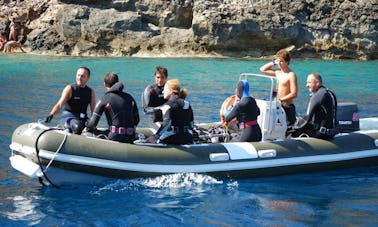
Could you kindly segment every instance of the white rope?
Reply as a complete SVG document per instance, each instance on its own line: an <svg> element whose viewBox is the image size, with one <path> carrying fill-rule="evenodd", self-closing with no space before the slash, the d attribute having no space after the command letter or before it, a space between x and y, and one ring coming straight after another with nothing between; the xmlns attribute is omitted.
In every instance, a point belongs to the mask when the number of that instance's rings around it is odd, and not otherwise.
<svg viewBox="0 0 378 227"><path fill-rule="evenodd" d="M64 138L61 143L57 150L54 154L50 161L47 165L45 169L45 171L47 170L52 163L59 151L60 151L66 140L68 135L68 133L69 132L65 131L65 135Z"/></svg>

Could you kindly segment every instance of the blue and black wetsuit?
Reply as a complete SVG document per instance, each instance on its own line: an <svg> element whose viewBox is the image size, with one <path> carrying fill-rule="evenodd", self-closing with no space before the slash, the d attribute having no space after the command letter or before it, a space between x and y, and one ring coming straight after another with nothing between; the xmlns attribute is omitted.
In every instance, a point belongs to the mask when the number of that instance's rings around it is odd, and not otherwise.
<svg viewBox="0 0 378 227"><path fill-rule="evenodd" d="M162 92L164 88L164 86L157 86L157 84L152 84L148 86L147 86L144 91L142 95L142 105L144 113L149 114L150 116L150 122L151 120L150 126L156 129L160 128L160 124L163 120L162 114L161 110L154 108L162 105L168 100L165 100L163 95Z"/></svg>
<svg viewBox="0 0 378 227"><path fill-rule="evenodd" d="M256 103L255 99L249 95L249 85L246 80L238 81L237 88L237 95L241 100L233 108L230 113L227 114L225 120L227 122L231 121L232 119L236 117L238 121L239 127L241 129L241 133L240 138L235 139L240 142L245 142L260 141L262 137L261 129L257 122L257 118L260 114L260 110Z"/></svg>
<svg viewBox="0 0 378 227"><path fill-rule="evenodd" d="M88 105L89 107L91 100L92 90L89 86L81 87L76 84L71 84L72 94L71 98L64 104L62 113L61 124L71 132L77 134L81 134L82 131L88 118L87 113Z"/></svg>
<svg viewBox="0 0 378 227"><path fill-rule="evenodd" d="M178 97L176 94L172 94L169 100L163 105L159 107L163 114L163 121L161 126L155 135L155 138L159 140L163 143L180 145L181 144L189 144L193 143L193 131L194 121L193 112L189 102L183 99Z"/></svg>
<svg viewBox="0 0 378 227"><path fill-rule="evenodd" d="M89 131L94 131L100 119L101 115L105 112L106 117L109 128L108 137L112 140L121 142L132 143L135 139L135 130L140 120L137 105L134 99L130 94L123 92L123 84L120 82L118 82L110 88L96 105L95 110L92 117L88 123L87 127Z"/></svg>
<svg viewBox="0 0 378 227"><path fill-rule="evenodd" d="M303 117L304 121L301 125L297 125L294 129L290 131L291 137L297 137L304 133L308 136L323 139L331 139L338 133L336 129L337 119L336 120L337 112L337 100L335 94L324 86L320 86L318 90L314 93L310 99L307 110L307 114Z"/></svg>

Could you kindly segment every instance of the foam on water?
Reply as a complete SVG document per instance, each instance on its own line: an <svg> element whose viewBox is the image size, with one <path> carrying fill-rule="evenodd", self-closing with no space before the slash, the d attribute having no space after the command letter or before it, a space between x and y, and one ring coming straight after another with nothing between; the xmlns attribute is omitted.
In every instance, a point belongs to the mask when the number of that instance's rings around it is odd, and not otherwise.
<svg viewBox="0 0 378 227"><path fill-rule="evenodd" d="M151 178L141 178L129 180L117 180L106 185L98 189L95 193L100 193L106 191L121 191L144 188L149 189L159 189L168 188L172 189L189 188L199 188L199 187L223 184L223 181L206 175L194 173L177 173Z"/></svg>
<svg viewBox="0 0 378 227"><path fill-rule="evenodd" d="M361 119L360 120L360 130L378 130L378 118L363 118Z"/></svg>

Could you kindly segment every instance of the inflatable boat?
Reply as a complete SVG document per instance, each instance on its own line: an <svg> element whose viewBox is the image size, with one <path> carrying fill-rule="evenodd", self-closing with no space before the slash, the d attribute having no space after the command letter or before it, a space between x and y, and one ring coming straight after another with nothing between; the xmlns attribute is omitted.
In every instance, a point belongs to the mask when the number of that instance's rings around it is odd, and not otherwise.
<svg viewBox="0 0 378 227"><path fill-rule="evenodd" d="M10 147L12 151L10 161L13 168L32 178L37 179L43 184L56 186L79 183L91 184L114 178L130 178L151 177L176 173L198 173L210 175L219 178L248 178L337 169L378 165L378 130L359 131L358 116L356 105L352 103L340 104L338 117L341 133L330 141L313 138L285 138L286 124L286 117L280 103L274 98L275 78L268 77L272 84L269 89L271 95L266 99L256 99L261 111L258 121L263 131L263 139L259 142L226 142L230 132L225 132L219 122L197 125L195 143L187 145L146 144L143 139L153 134L153 130L146 128L137 129L138 137L134 144L121 143L107 140L97 136L89 135L75 135L59 128L50 127L40 122L24 124L14 130ZM261 75L251 74L242 74L242 76L266 77Z"/></svg>

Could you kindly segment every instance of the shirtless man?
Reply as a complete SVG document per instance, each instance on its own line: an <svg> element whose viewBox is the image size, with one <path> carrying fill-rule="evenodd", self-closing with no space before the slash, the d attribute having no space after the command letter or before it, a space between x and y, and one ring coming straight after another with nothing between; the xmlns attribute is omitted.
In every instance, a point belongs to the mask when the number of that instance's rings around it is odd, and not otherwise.
<svg viewBox="0 0 378 227"><path fill-rule="evenodd" d="M294 125L296 118L296 113L295 106L292 101L297 97L297 77L295 73L288 67L291 59L290 54L287 50L283 49L276 53L276 57L273 61L266 64L261 67L259 70L267 75L277 77L278 83L278 98L281 102L281 104L285 111L287 118L288 122L288 126ZM273 67L277 65L278 70L274 70Z"/></svg>

